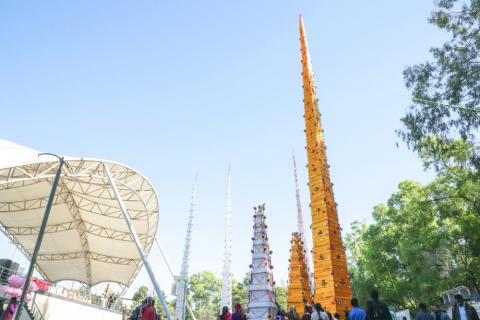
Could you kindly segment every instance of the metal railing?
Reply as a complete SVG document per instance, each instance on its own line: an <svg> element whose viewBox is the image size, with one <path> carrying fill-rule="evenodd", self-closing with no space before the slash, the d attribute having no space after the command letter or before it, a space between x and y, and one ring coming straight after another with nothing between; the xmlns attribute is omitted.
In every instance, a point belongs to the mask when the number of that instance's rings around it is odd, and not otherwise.
<svg viewBox="0 0 480 320"><path fill-rule="evenodd" d="M35 301L36 300L33 300L31 306L31 311L33 316L35 320L44 320L44 319L43 315Z"/></svg>
<svg viewBox="0 0 480 320"><path fill-rule="evenodd" d="M48 291L40 290L38 291L75 301L79 301L93 305L109 310L121 312L123 303L123 298L118 298L115 303L110 303L104 299L99 295L90 293L87 288L82 289L68 288L46 281L42 279L37 279L48 285ZM18 275L25 278L25 274L12 269L0 266L0 285L8 285L8 278L12 275ZM31 307L32 312L36 309L38 313L36 313L42 315L39 309L35 302L37 292L34 297L28 305Z"/></svg>

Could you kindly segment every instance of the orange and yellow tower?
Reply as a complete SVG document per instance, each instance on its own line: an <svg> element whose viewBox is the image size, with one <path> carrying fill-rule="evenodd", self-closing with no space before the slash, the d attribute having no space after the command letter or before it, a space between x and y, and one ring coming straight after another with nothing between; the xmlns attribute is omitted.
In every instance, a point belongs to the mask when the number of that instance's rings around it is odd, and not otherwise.
<svg viewBox="0 0 480 320"><path fill-rule="evenodd" d="M306 264L304 244L299 233L293 233L291 243L291 252L289 272L289 281L287 295L287 306L289 311L293 305L301 317L304 313L304 309L305 303L311 303L312 300L310 286L308 268Z"/></svg>
<svg viewBox="0 0 480 320"><path fill-rule="evenodd" d="M308 162L309 184L311 202L313 250L315 292L314 297L315 303L321 303L324 308L333 313L338 312L343 319L345 309L349 309L352 293L346 259L345 249L342 242L340 226L329 171L326 154L326 147L319 113L318 102L306 35L302 17L300 17L300 37L302 56L302 71L304 95L304 100Z"/></svg>

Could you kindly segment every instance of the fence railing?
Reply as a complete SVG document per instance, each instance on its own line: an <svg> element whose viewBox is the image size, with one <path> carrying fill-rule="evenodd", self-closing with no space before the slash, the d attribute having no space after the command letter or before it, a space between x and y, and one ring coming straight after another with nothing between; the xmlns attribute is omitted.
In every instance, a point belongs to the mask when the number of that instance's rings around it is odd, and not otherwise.
<svg viewBox="0 0 480 320"><path fill-rule="evenodd" d="M122 310L122 299L118 297L115 301L105 299L100 295L91 293L86 287L80 289L72 288L68 288L40 279L39 280L44 284L48 284L48 289L46 290L41 289L40 291L72 300L75 300L94 305L107 309L119 312ZM0 266L0 285L8 285L8 278L12 275L17 275L25 277L25 274L12 269ZM40 313L35 303L35 298L31 302L32 313L35 307L38 311Z"/></svg>

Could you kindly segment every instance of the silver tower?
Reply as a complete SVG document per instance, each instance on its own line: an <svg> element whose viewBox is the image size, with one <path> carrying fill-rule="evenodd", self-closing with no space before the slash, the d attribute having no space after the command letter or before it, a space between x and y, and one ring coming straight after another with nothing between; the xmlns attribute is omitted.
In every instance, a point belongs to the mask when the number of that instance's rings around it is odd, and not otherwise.
<svg viewBox="0 0 480 320"><path fill-rule="evenodd" d="M225 228L224 251L223 261L222 282L222 286L221 307L227 306L231 311L232 305L232 296L231 263L231 251L232 237L231 214L231 189L230 185L231 181L230 171L230 167L228 168L227 189L227 201L225 217Z"/></svg>
<svg viewBox="0 0 480 320"><path fill-rule="evenodd" d="M188 272L190 249L192 228L193 224L193 215L195 206L196 196L197 180L197 176L195 175L194 183L192 193L190 210L188 220L183 259L182 262L181 273L178 280L176 290L176 295L177 297L174 315L175 320L184 320L185 318L186 296L187 292Z"/></svg>
<svg viewBox="0 0 480 320"><path fill-rule="evenodd" d="M294 174L296 193L297 218L297 224L298 232L300 235L301 241L303 242L303 246L305 251L304 258L305 256L305 263L307 267L309 278L311 293L314 294L314 278L313 273L310 272L310 251L307 244L306 240L306 236L304 222L304 216L302 208L300 195L299 184L297 169L295 157L296 156L292 155L293 161L294 170Z"/></svg>

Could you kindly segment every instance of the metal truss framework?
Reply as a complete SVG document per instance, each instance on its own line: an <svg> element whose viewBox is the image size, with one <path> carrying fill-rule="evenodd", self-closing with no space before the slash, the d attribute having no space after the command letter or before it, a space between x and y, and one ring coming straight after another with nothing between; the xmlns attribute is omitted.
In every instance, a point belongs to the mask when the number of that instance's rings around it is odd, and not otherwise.
<svg viewBox="0 0 480 320"><path fill-rule="evenodd" d="M222 284L221 307L227 306L230 310L232 307L232 285L231 262L232 258L231 256L232 236L231 213L231 183L230 166L228 170L227 187L227 200L225 216L225 227L224 250L223 261L222 280Z"/></svg>
<svg viewBox="0 0 480 320"><path fill-rule="evenodd" d="M88 234L112 240L117 247L126 242L133 242L132 236L123 226L119 228L119 224L124 222L121 210L118 205L109 180L104 171L103 162L98 160L74 159L66 159L67 166L63 168L59 188L54 202L53 213L63 206L71 217L66 221L49 223L46 230L46 236L57 236L67 231L76 230L80 240L81 252L49 252L48 248L41 250L37 268L49 281L63 281L61 274L52 274L42 271L42 261L67 261L73 259L84 258L86 279L75 279L90 286L99 280L92 280L92 269L90 261L94 260L120 265L137 267L127 278L116 280L120 283L129 286L142 266L139 256L131 257L127 255L118 257L105 255L99 252L91 252ZM15 223L14 216L41 211L45 208L49 193L31 192L37 196L11 200L7 197L2 197L2 193L15 191L22 192L42 186L49 188L53 180L58 163L47 161L0 169L0 229L28 258L31 253L22 243L23 236L37 236L41 225L33 223L29 225ZM109 162L114 181L118 188L119 193L127 207L129 216L134 223L139 223L144 227L139 229L138 237L146 253L150 251L156 232L158 221L158 202L152 186L147 179L135 171L122 165ZM85 218L84 214L90 217L97 216L103 223ZM113 223L105 223L105 217Z"/></svg>
<svg viewBox="0 0 480 320"><path fill-rule="evenodd" d="M188 270L189 266L190 252L192 232L194 212L196 200L197 180L197 176L195 175L191 199L190 209L188 218L186 238L185 237L184 252L182 262L181 270L178 282L177 281L176 294L177 298L174 312L174 316L175 320L185 320L185 311L187 302Z"/></svg>

